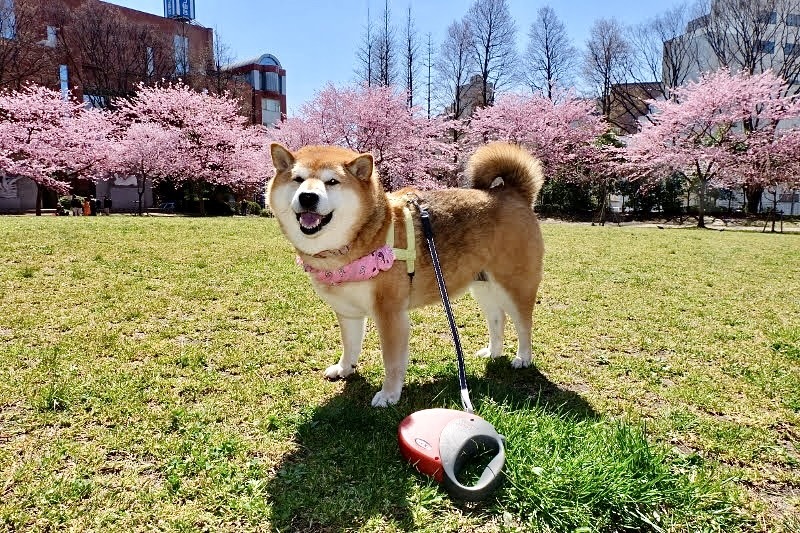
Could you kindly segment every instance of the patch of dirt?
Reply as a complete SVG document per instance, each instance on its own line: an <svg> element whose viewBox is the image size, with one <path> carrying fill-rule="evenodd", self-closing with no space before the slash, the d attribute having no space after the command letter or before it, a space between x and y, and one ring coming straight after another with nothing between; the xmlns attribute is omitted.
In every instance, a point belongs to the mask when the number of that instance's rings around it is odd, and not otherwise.
<svg viewBox="0 0 800 533"><path fill-rule="evenodd" d="M800 520L800 488L783 483L765 481L748 487L748 491L754 499L765 502L768 508L767 515L771 518L773 523L778 524L792 520L796 521Z"/></svg>

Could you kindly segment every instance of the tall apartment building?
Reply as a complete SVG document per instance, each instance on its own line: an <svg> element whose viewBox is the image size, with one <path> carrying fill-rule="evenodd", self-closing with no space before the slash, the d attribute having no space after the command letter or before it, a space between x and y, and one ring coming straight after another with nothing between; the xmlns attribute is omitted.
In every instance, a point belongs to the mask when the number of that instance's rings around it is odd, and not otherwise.
<svg viewBox="0 0 800 533"><path fill-rule="evenodd" d="M800 0L710 0L708 12L689 21L684 34L664 44L664 54L673 58L680 57L677 68L682 70L677 77L669 71L664 72L664 79L677 79L697 80L701 73L726 67L732 70L759 73L771 70L789 83L789 91L800 94ZM760 199L762 209L773 208L786 214L800 214L800 194L791 188L778 186L776 190L765 190ZM726 207L731 204L741 206L744 200L739 191L730 191L720 205ZM759 201L756 196L751 202Z"/></svg>
<svg viewBox="0 0 800 533"><path fill-rule="evenodd" d="M708 12L688 22L685 34L672 42L665 43L665 54L669 54L671 47L682 47L679 69L683 69L689 79L696 79L700 73L722 67L754 73L759 73L770 69L788 81L800 83L800 0L711 0ZM671 79L670 73L665 73L665 79Z"/></svg>

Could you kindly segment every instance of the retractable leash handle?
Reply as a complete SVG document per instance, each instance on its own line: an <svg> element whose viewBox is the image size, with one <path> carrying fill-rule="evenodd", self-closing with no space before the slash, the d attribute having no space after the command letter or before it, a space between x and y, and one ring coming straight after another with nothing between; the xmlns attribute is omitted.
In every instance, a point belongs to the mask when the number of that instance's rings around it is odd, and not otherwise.
<svg viewBox="0 0 800 533"><path fill-rule="evenodd" d="M504 439L489 422L475 415L469 419L464 418L454 420L444 427L440 437L439 448L443 471L443 485L452 496L467 501L479 501L489 496L502 483L502 471L505 461ZM475 485L467 486L458 481L457 474L471 461L490 452L495 454L485 468Z"/></svg>
<svg viewBox="0 0 800 533"><path fill-rule="evenodd" d="M445 425L441 432L438 445L443 474L442 479L443 485L452 496L467 501L478 501L484 499L496 489L502 481L502 469L505 462L504 437L498 433L492 424L475 414L469 395L462 347L450 304L433 237L433 231L429 213L425 208L418 205L424 235L428 245L441 298L448 320L456 351L461 399L465 415L455 418ZM466 464L478 457L491 451L495 455L485 467L477 483L472 486L463 485L456 477Z"/></svg>

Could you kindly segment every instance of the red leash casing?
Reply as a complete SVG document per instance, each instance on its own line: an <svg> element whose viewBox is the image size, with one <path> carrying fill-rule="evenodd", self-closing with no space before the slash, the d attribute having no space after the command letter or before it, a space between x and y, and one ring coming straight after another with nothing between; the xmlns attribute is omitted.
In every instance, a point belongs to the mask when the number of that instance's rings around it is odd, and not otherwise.
<svg viewBox="0 0 800 533"><path fill-rule="evenodd" d="M422 473L433 478L439 483L443 483L443 470L439 444L442 431L445 426L454 419L476 417L476 415L457 410L436 408L418 411L406 417L398 427L398 438L401 455L410 463Z"/></svg>
<svg viewBox="0 0 800 533"><path fill-rule="evenodd" d="M453 497L467 501L476 501L484 499L495 490L502 480L501 472L505 461L504 437L498 433L492 425L478 415L452 409L428 409L412 413L403 420L398 429L398 438L400 451L404 458L422 473L442 484ZM491 452L492 459L483 468L480 478L473 486L464 485L458 478L464 467Z"/></svg>

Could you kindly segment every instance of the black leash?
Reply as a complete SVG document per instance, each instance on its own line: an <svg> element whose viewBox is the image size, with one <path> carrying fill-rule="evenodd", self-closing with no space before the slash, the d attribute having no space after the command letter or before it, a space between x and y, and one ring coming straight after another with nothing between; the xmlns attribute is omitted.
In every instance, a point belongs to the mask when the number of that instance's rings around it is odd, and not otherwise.
<svg viewBox="0 0 800 533"><path fill-rule="evenodd" d="M474 409L470 399L466 377L464 358L459 336L452 311L434 241L432 226L429 214L425 208L414 202L419 211L424 235L428 245L442 301L449 323L457 357L460 391L463 410L470 414L474 413Z"/></svg>

